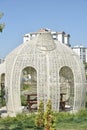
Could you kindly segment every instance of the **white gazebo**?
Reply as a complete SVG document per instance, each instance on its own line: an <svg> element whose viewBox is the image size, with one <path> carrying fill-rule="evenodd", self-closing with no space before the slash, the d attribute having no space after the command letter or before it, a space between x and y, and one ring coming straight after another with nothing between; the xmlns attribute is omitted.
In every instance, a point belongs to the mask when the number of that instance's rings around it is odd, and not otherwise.
<svg viewBox="0 0 87 130"><path fill-rule="evenodd" d="M72 49L60 42L53 39L50 33L51 32L38 32L37 36L31 40L26 42L22 44L14 50L6 57L5 61L2 66L1 64L0 67L0 75L4 74L5 76L5 82L6 100L7 110L9 115L13 113L14 114L21 113L22 111L20 93L21 83L21 79L23 71L25 68L29 68L33 70L33 74L31 76L29 73L29 78L30 80L32 76L36 81L37 83L36 87L37 101L37 105L39 104L40 100L43 100L44 104L44 108L47 101L47 100L51 99L52 103L52 107L54 111L58 111L62 108L61 107L63 101L65 106L69 106L73 112L77 111L83 108L85 108L86 85L84 84L86 83L84 67L78 56L74 53ZM3 69L2 68L3 65Z"/></svg>

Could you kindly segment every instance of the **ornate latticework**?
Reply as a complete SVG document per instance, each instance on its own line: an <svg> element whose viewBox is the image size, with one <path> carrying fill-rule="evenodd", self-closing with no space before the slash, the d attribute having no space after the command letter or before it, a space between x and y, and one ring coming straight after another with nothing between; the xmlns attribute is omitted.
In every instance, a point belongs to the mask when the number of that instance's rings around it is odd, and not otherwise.
<svg viewBox="0 0 87 130"><path fill-rule="evenodd" d="M60 105L60 94L63 93L65 94L63 98L72 109L73 111L77 111L80 109L85 107L85 93L86 95L85 86L85 74L83 65L78 57L70 48L63 44L57 41L53 41L53 40L50 33L44 32L40 32L34 39L24 43L17 48L13 51L6 57L5 64L5 70L6 68L5 74L6 84L5 82L6 89L8 92L8 94L7 109L9 113L16 113L21 112L20 88L21 82L20 84L21 78L21 74L24 68L29 67L31 67L35 69L37 73L37 101L39 105L40 100L43 100L45 106L47 100L51 99L52 103L52 107L54 111L59 111Z"/></svg>

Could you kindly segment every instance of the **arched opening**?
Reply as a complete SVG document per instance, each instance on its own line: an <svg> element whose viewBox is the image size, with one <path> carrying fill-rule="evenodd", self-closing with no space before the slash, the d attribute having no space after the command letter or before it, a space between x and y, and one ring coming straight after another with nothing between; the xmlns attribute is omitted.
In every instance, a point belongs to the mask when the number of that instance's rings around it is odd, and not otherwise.
<svg viewBox="0 0 87 130"><path fill-rule="evenodd" d="M0 85L1 83L0 94L0 107L2 107L6 105L6 101L5 97L6 99L5 94L5 73L2 73L1 76L1 81Z"/></svg>
<svg viewBox="0 0 87 130"><path fill-rule="evenodd" d="M65 66L61 68L59 74L60 89L60 110L71 110L73 108L74 98L74 77L72 71L69 67Z"/></svg>
<svg viewBox="0 0 87 130"><path fill-rule="evenodd" d="M21 105L26 107L24 107L25 109L23 110L27 111L25 110L29 111L32 111L33 109L33 111L37 109L37 73L35 69L36 68L31 67L27 67L22 70L21 83Z"/></svg>

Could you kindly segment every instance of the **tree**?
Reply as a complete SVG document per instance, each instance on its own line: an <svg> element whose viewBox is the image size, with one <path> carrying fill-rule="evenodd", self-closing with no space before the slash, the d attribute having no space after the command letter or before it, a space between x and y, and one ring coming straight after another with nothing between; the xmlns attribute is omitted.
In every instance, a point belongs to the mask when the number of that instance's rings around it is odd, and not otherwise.
<svg viewBox="0 0 87 130"><path fill-rule="evenodd" d="M44 125L44 106L43 101L40 101L40 103L38 109L37 115L35 121L36 126L39 128L43 127Z"/></svg>
<svg viewBox="0 0 87 130"><path fill-rule="evenodd" d="M0 23L0 32L2 32L5 25L4 23ZM2 13L0 13L0 20L4 14Z"/></svg>
<svg viewBox="0 0 87 130"><path fill-rule="evenodd" d="M85 70L87 70L87 63L84 63L85 67Z"/></svg>
<svg viewBox="0 0 87 130"><path fill-rule="evenodd" d="M56 130L54 127L54 120L55 120L53 111L52 110L51 100L48 100L46 107L46 109L44 113L44 124L45 130Z"/></svg>
<svg viewBox="0 0 87 130"><path fill-rule="evenodd" d="M39 128L45 127L44 128L44 130L56 130L54 127L54 122L55 124L54 120L55 122L54 113L52 110L51 100L47 100L49 101L47 102L45 112L44 109L44 103L41 101L39 105L38 110L35 121L36 126Z"/></svg>
<svg viewBox="0 0 87 130"><path fill-rule="evenodd" d="M0 103L1 106L0 107L7 105L5 103L5 87L3 83L2 82L1 87L0 97L1 99L0 98L1 103L0 101L1 105Z"/></svg>
<svg viewBox="0 0 87 130"><path fill-rule="evenodd" d="M87 79L87 63L84 63L86 75L86 81Z"/></svg>

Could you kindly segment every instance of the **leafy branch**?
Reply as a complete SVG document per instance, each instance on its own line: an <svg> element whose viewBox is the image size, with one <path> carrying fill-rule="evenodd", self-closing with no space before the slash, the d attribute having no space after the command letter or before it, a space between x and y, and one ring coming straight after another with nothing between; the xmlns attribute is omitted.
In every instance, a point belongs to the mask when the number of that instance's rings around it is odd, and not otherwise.
<svg viewBox="0 0 87 130"><path fill-rule="evenodd" d="M5 26L5 24L4 23L0 23L0 32L2 32ZM4 14L2 13L0 13L0 20L2 18Z"/></svg>

